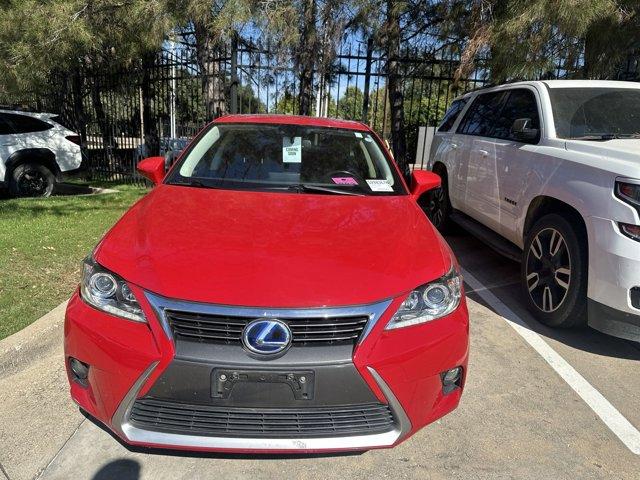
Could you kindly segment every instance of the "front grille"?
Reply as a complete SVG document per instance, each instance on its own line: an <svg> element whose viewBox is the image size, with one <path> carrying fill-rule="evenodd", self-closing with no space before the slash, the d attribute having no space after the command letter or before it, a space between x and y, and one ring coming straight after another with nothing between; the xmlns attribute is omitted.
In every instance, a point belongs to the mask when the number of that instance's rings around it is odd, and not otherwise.
<svg viewBox="0 0 640 480"><path fill-rule="evenodd" d="M167 310L165 312L175 338L180 339L210 343L229 344L240 344L242 332L245 326L255 318L192 313ZM334 317L282 319L291 329L293 345L322 345L355 344L360 336L369 318L368 316L353 316L349 317Z"/></svg>
<svg viewBox="0 0 640 480"><path fill-rule="evenodd" d="M392 430L394 425L393 415L388 405L379 403L317 408L271 409L235 408L186 404L163 400L147 398L137 400L134 404L130 417L131 423L142 429L172 433L208 436L257 437L284 438L341 436L362 435L380 433Z"/></svg>

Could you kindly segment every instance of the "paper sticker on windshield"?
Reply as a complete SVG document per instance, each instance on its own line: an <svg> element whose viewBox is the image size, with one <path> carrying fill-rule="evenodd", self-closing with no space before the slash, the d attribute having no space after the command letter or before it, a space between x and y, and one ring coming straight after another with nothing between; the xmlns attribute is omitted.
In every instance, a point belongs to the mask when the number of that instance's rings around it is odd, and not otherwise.
<svg viewBox="0 0 640 480"><path fill-rule="evenodd" d="M283 163L301 163L302 159L302 145L301 141L302 137L283 137Z"/></svg>
<svg viewBox="0 0 640 480"><path fill-rule="evenodd" d="M358 183L354 178L350 177L332 177L332 181L336 184L341 185L358 185Z"/></svg>
<svg viewBox="0 0 640 480"><path fill-rule="evenodd" d="M367 179L366 181L372 191L377 192L393 192L393 188L388 182L387 180L381 179L383 180L373 179Z"/></svg>

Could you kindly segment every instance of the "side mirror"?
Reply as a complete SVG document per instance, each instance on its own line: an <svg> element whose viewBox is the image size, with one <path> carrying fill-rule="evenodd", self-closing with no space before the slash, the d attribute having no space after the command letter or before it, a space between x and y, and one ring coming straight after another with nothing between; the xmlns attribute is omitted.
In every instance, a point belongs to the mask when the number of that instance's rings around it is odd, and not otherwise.
<svg viewBox="0 0 640 480"><path fill-rule="evenodd" d="M532 123L530 118L521 118L515 120L511 128L511 133L514 138L521 141L531 141L537 139L539 134L539 130L534 128L530 128L531 123Z"/></svg>
<svg viewBox="0 0 640 480"><path fill-rule="evenodd" d="M151 157L144 159L137 164L137 169L140 174L151 181L155 185L161 183L164 178L166 172L165 167L165 158L161 156L154 157Z"/></svg>
<svg viewBox="0 0 640 480"><path fill-rule="evenodd" d="M411 194L415 200L419 199L421 195L428 191L441 187L441 177L431 171L421 170L414 170L412 173L412 177Z"/></svg>

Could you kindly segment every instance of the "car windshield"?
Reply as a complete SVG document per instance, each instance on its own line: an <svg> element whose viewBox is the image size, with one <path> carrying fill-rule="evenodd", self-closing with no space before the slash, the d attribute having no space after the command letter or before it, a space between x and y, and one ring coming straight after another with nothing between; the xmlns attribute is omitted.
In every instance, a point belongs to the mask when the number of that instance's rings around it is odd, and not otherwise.
<svg viewBox="0 0 640 480"><path fill-rule="evenodd" d="M406 193L396 172L387 159L375 138L368 133L344 129L286 125L256 124L212 124L189 148L177 167L172 170L166 183L200 187L255 190L283 190L302 193L315 193L357 195L397 195Z"/></svg>
<svg viewBox="0 0 640 480"><path fill-rule="evenodd" d="M550 88L550 95L557 137L569 139L598 140L610 140L616 138L640 138L640 89L630 88Z"/></svg>

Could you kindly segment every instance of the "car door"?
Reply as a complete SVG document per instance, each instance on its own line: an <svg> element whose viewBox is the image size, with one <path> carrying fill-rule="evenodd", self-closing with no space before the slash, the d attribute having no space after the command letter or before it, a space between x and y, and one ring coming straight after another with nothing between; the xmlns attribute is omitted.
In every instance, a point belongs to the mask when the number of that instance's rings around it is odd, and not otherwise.
<svg viewBox="0 0 640 480"><path fill-rule="evenodd" d="M463 111L467 103L467 98L461 98L452 102L437 130L432 144L430 158L441 161L447 166L448 180L447 188L448 186L449 197L453 207L457 209L460 202L464 195L464 191L466 180L466 172L462 172L459 161L458 148L455 131L453 128L458 118Z"/></svg>
<svg viewBox="0 0 640 480"><path fill-rule="evenodd" d="M499 231L499 186L497 176L496 151L492 134L493 128L502 106L506 94L502 91L485 93L478 95L468 110L458 129L458 144L459 156L461 165L466 163L466 167L460 166L466 173L466 186L462 211L493 230Z"/></svg>
<svg viewBox="0 0 640 480"><path fill-rule="evenodd" d="M517 244L517 221L523 213L523 196L526 190L530 175L534 170L535 155L541 134L540 107L537 92L534 87L524 87L509 90L493 132L496 155L496 162L498 169L498 182L500 206L500 234ZM529 119L528 125L529 129L537 130L537 137L528 139L519 138L513 132L512 127L517 119Z"/></svg>

